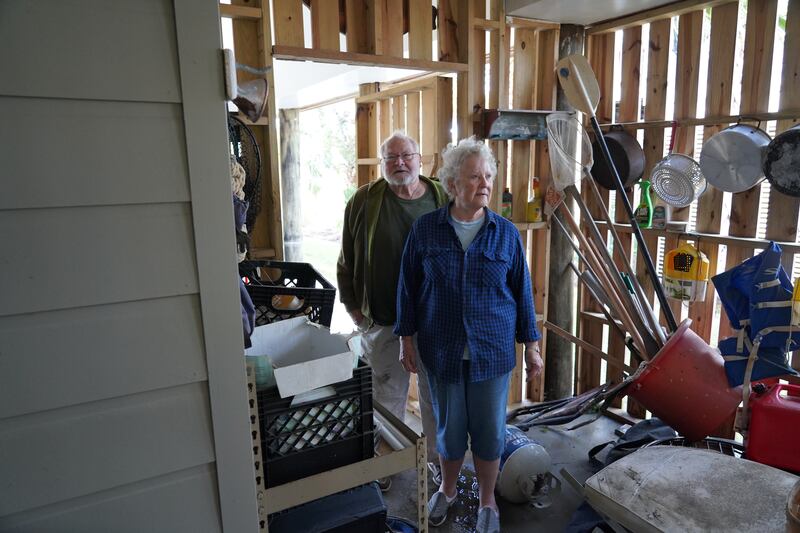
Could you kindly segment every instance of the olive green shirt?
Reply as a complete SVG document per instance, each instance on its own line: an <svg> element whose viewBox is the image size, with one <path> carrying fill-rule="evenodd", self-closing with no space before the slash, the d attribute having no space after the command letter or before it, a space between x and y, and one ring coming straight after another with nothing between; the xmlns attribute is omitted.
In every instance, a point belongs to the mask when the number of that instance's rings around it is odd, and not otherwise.
<svg viewBox="0 0 800 533"><path fill-rule="evenodd" d="M375 232L373 266L371 271L373 292L370 297L370 307L373 319L378 325L393 325L396 318L396 296L402 256L407 236L415 220L421 216L436 209L436 202L430 186L420 198L412 199L403 199L387 188Z"/></svg>

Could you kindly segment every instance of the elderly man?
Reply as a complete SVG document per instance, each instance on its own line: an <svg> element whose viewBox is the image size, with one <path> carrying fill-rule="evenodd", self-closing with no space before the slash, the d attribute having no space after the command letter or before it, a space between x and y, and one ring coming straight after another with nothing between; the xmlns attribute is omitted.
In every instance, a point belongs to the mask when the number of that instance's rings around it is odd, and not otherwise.
<svg viewBox="0 0 800 533"><path fill-rule="evenodd" d="M410 376L399 360L400 348L399 339L393 333L396 316L396 299L401 260L406 239L412 225L417 218L447 203L447 194L439 183L419 174L421 162L418 144L402 132L396 132L385 140L380 149L383 178L359 188L346 206L343 226L342 247L337 267L337 277L341 301L362 334L362 345L373 372L373 397L400 419L404 419ZM423 371L417 374L423 431L427 438L428 459L435 484L441 481L435 442L436 428L426 376ZM388 483L385 479L381 488L388 490Z"/></svg>

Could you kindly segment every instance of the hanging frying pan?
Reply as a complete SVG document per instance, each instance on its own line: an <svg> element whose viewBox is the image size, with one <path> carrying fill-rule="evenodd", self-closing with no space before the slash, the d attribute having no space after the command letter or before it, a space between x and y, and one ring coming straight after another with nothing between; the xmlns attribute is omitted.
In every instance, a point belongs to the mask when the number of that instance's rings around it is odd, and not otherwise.
<svg viewBox="0 0 800 533"><path fill-rule="evenodd" d="M635 137L623 130L618 126L613 126L611 130L603 135L615 166L626 190L632 187L643 175L645 163L645 156L642 148ZM608 190L615 190L615 179L602 155L599 141L595 139L592 146L594 164L591 170L591 174L597 183Z"/></svg>
<svg viewBox="0 0 800 533"><path fill-rule="evenodd" d="M765 175L773 187L782 193L791 196L800 197L800 123L778 135L771 141L766 149L763 170Z"/></svg>
<svg viewBox="0 0 800 533"><path fill-rule="evenodd" d="M723 191L734 193L743 192L753 187L763 179L764 175L762 164L764 151L771 140L768 134L756 126L737 124L717 133L707 140L703 146L699 162L701 170L708 183Z"/></svg>

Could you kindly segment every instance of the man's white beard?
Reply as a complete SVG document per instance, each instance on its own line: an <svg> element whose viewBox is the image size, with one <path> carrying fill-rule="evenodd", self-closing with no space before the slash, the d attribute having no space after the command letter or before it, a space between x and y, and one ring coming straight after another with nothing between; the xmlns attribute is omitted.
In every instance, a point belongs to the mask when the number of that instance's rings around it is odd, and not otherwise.
<svg viewBox="0 0 800 533"><path fill-rule="evenodd" d="M415 176L408 173L405 177L401 178L392 174L387 177L387 179L391 185L398 186L404 186L412 184L415 180Z"/></svg>

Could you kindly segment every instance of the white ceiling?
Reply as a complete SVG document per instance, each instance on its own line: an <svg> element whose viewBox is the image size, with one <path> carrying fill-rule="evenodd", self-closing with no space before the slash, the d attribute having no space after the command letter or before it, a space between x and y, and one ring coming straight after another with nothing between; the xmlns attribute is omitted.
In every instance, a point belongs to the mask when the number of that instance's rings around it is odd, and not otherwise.
<svg viewBox="0 0 800 533"><path fill-rule="evenodd" d="M302 61L274 60L274 69L276 84L276 103L278 108L301 108L358 92L359 84L374 82L389 82L424 73L416 70L357 66Z"/></svg>
<svg viewBox="0 0 800 533"><path fill-rule="evenodd" d="M565 24L573 24L585 26L649 9L674 2L676 0L505 0L506 14L510 16L529 18L550 21Z"/></svg>

